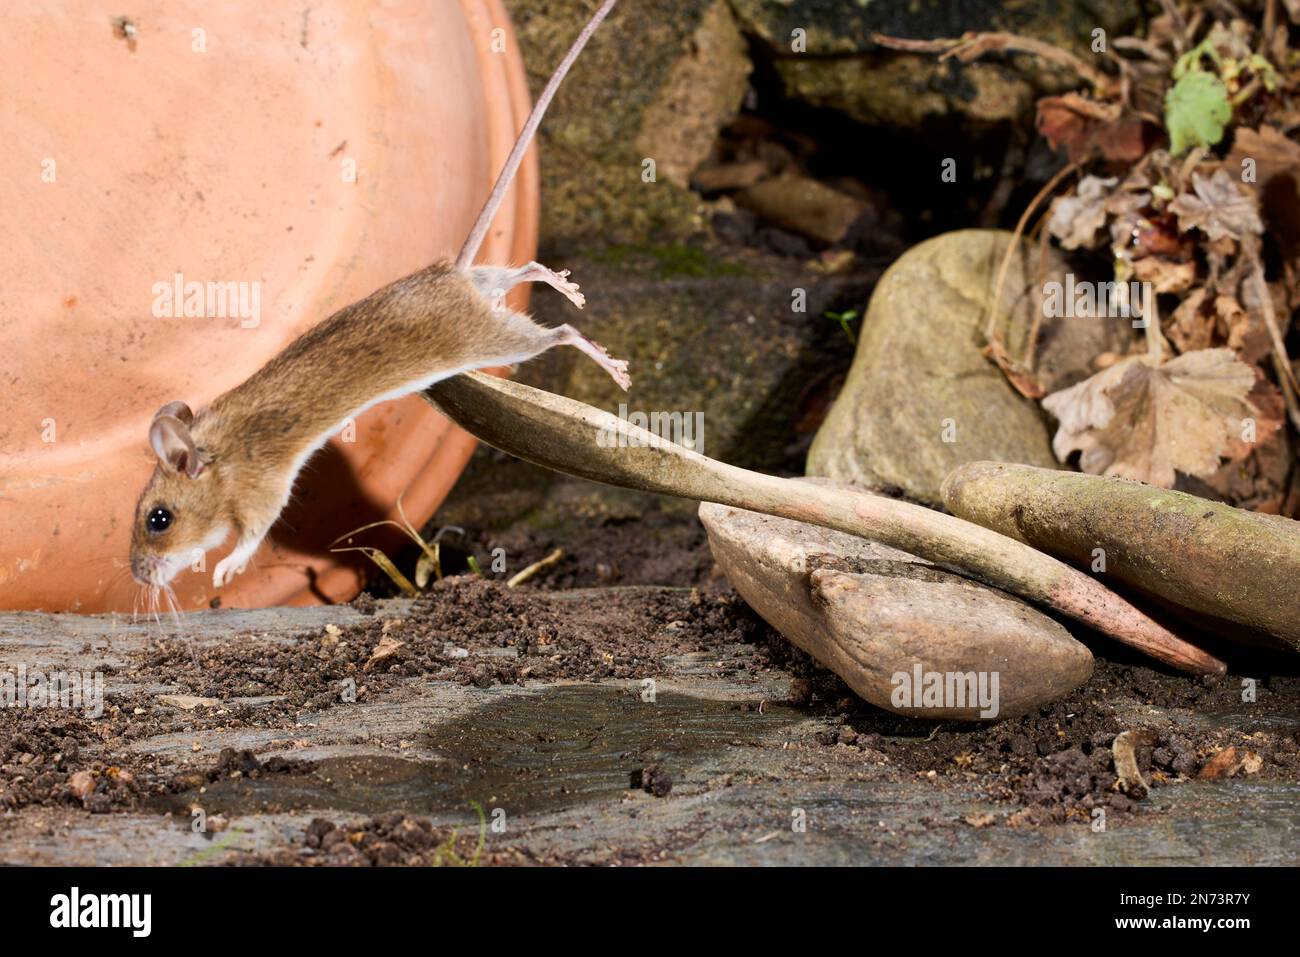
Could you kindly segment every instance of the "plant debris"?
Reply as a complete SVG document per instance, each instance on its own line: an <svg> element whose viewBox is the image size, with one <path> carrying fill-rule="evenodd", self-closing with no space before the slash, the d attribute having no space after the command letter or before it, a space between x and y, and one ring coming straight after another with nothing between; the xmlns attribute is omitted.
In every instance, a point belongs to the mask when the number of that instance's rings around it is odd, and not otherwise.
<svg viewBox="0 0 1300 957"><path fill-rule="evenodd" d="M1095 377L1047 397L1033 374L1037 336L1031 333L1024 356L1008 356L995 316L990 317L987 352L1021 394L1037 399L1061 421L1054 448L1063 462L1077 452L1084 472L1127 476L1171 488L1182 474L1202 480L1198 491L1248 505L1278 500L1276 496L1243 490L1224 467L1283 440L1283 414L1300 430L1300 387L1285 340L1300 297L1300 150L1293 138L1300 125L1300 56L1273 3L1248 8L1169 2L1142 37L1115 37L1099 71L1052 45L1002 34L968 35L958 40L881 40L893 49L971 58L1014 50L1071 68L1088 88L1042 98L1037 105L1037 131L1070 162L1028 206L1016 233L1024 232L1044 195L1058 190L1037 228L1064 250L1077 251L1080 272L1089 268L1088 251L1108 251L1111 273L1077 285L1104 290L1064 314L1131 321L1147 335L1133 334L1130 355L1095 356ZM1080 172L1072 188L1065 173Z"/></svg>
<svg viewBox="0 0 1300 957"><path fill-rule="evenodd" d="M1264 418L1247 398L1255 384L1257 374L1228 348L1192 350L1162 365L1142 356L1127 358L1070 388L1045 397L1042 405L1061 422L1052 447L1061 460L1078 451L1083 472L1130 478L1165 487L1173 486L1176 470L1198 476L1212 475L1224 459L1235 461L1245 457L1258 442L1242 439L1254 423L1255 434L1269 435L1282 423Z"/></svg>

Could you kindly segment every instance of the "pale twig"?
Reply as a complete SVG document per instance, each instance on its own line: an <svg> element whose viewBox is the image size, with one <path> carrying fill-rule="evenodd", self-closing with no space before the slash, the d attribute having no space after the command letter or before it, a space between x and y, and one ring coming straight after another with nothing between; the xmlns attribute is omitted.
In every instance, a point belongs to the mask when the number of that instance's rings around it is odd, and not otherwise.
<svg viewBox="0 0 1300 957"><path fill-rule="evenodd" d="M1112 83L1111 78L1065 49L1044 41L1005 32L974 33L969 31L960 38L948 38L925 41L894 37L882 34L872 34L872 41L883 47L904 52L929 53L941 53L940 61L954 57L967 64L991 52L1019 52L1031 54L1049 62L1066 67L1086 81L1097 91L1108 90Z"/></svg>
<svg viewBox="0 0 1300 957"><path fill-rule="evenodd" d="M1175 5L1174 0L1160 0L1161 5L1171 20L1174 30L1174 42L1176 51L1180 54L1185 50L1190 39L1187 22Z"/></svg>
<svg viewBox="0 0 1300 957"><path fill-rule="evenodd" d="M1265 12L1257 50L1258 54L1265 55L1271 43L1276 26L1277 15L1276 6L1276 0L1265 0Z"/></svg>
<svg viewBox="0 0 1300 957"><path fill-rule="evenodd" d="M564 559L566 553L563 548L557 548L541 560L535 562L523 569L507 581L507 588L513 588L527 581L539 573L557 564Z"/></svg>
<svg viewBox="0 0 1300 957"><path fill-rule="evenodd" d="M1246 280L1250 283L1260 304L1260 312L1270 337L1272 359L1289 418L1296 429L1300 432L1300 388L1292 365L1286 351L1284 340L1278 325L1273 303L1255 243L1251 239L1242 243L1242 248L1251 268Z"/></svg>
<svg viewBox="0 0 1300 957"><path fill-rule="evenodd" d="M1042 201L1053 192L1065 178L1079 168L1078 164L1071 162L1056 173L1032 199L1020 217L1001 261L992 292L990 315L985 334L990 347L995 353L1006 354L999 328L1001 317L1000 309L1002 293L1011 260L1019 248L1019 243L1029 220ZM1031 341L1037 337L1036 328L1031 328ZM1034 323L1036 327L1039 320L1036 314Z"/></svg>
<svg viewBox="0 0 1300 957"><path fill-rule="evenodd" d="M1260 305L1261 314L1270 336L1274 354L1280 365L1283 380L1294 390L1300 393L1300 384L1291 365L1280 329L1277 322L1273 301L1265 278L1263 266L1258 254L1258 249L1253 241L1242 242L1242 248L1247 256L1251 266L1249 279L1252 283Z"/></svg>
<svg viewBox="0 0 1300 957"><path fill-rule="evenodd" d="M1163 360L1159 310L1156 295L1148 295L1143 305L1142 322L1147 344L1149 358L1153 360L1152 365L1158 367Z"/></svg>

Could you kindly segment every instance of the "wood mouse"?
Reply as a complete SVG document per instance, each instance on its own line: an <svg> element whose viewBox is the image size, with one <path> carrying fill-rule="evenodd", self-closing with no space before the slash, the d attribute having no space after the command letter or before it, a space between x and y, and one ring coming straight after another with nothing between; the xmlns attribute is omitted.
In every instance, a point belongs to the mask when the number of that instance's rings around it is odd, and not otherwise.
<svg viewBox="0 0 1300 957"><path fill-rule="evenodd" d="M455 261L439 261L340 310L299 337L252 376L196 414L182 401L168 403L154 415L148 438L159 461L138 502L132 530L130 571L138 584L166 590L177 573L235 532L235 548L214 567L213 584L219 588L243 570L289 501L295 480L306 461L348 420L380 402L419 392L440 380L472 370L526 361L555 346L572 345L591 357L625 390L630 386L626 362L616 359L569 324L549 330L504 304L504 292L521 283L546 282L581 309L585 300L566 271L556 272L534 261L519 267L471 265L548 106L577 56L618 0L605 0L578 36L539 96L488 198Z"/></svg>

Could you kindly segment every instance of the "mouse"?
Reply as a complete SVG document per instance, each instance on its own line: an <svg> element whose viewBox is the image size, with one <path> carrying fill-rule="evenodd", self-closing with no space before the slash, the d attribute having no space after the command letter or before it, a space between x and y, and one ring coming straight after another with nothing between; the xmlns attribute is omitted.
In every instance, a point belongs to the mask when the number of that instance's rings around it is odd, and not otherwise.
<svg viewBox="0 0 1300 957"><path fill-rule="evenodd" d="M351 419L378 403L423 391L438 381L473 370L521 363L557 346L574 346L604 369L624 391L630 387L627 365L569 324L549 329L505 305L505 293L520 283L544 283L581 309L586 299L567 270L555 271L535 261L521 266L475 265L475 257L550 103L578 55L618 0L604 0L579 34L538 97L456 259L438 261L343 308L301 335L241 384L219 396L196 414L184 401L169 401L154 414L147 437L158 462L136 505L131 537L130 569L137 584L165 590L179 572L235 534L234 548L214 567L213 586L220 589L245 568L291 498L294 483L308 459Z"/></svg>

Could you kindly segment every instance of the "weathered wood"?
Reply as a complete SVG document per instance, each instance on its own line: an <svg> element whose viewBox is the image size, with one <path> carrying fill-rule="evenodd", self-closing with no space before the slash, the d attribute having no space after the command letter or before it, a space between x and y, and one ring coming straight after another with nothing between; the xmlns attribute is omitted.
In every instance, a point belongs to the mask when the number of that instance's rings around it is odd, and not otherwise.
<svg viewBox="0 0 1300 957"><path fill-rule="evenodd" d="M1104 555L1104 574L1131 587L1218 621L1210 623L1223 636L1259 641L1276 639L1292 650L1300 649L1300 523L1284 517L1251 512L1177 491L1152 487L1135 481L1002 463L974 462L957 469L944 482L944 503L959 516L1048 552L1078 566L1088 567Z"/></svg>

